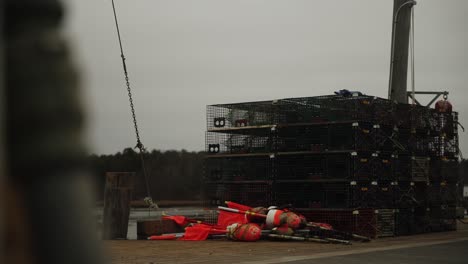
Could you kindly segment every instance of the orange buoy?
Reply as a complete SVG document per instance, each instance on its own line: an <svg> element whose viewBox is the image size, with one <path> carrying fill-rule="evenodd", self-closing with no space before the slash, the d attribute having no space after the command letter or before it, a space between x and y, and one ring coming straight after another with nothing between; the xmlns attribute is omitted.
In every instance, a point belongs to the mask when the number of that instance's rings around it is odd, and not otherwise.
<svg viewBox="0 0 468 264"><path fill-rule="evenodd" d="M230 239L238 241L253 242L259 240L261 236L261 231L260 227L256 224L252 223L242 224L235 223L227 227L227 237Z"/></svg>

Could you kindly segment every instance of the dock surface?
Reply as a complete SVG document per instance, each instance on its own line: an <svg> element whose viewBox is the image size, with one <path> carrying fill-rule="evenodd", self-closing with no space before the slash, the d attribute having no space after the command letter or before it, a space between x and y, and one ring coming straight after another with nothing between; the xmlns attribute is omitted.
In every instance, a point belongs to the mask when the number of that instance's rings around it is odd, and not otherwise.
<svg viewBox="0 0 468 264"><path fill-rule="evenodd" d="M367 243L356 242L351 245L321 244L309 242L292 242L260 241L251 243L220 240L212 240L195 242L187 241L155 241L133 240L104 241L111 263L124 264L134 263L138 264L175 263L245 263L257 264L276 263L323 263L464 263L468 257L468 226L460 223L457 231L434 233L377 239Z"/></svg>

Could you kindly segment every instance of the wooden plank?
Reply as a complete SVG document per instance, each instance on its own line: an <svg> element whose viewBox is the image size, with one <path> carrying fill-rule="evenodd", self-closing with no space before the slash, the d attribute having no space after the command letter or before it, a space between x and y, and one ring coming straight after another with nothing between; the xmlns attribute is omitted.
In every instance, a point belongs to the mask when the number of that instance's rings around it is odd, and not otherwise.
<svg viewBox="0 0 468 264"><path fill-rule="evenodd" d="M130 212L130 205L133 183L135 176L135 172L106 172L106 182L104 198L103 229L103 239L127 239L128 224Z"/></svg>

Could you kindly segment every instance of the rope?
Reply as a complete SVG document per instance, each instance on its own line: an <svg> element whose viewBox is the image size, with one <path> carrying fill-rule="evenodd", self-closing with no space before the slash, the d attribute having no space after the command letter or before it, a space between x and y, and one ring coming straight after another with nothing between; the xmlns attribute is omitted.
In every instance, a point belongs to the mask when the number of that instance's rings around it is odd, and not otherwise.
<svg viewBox="0 0 468 264"><path fill-rule="evenodd" d="M145 165L144 158L144 153L146 152L146 148L144 146L141 141L136 117L135 108L133 100L129 78L127 69L126 60L124 53L120 31L115 7L114 0L112 0L112 5L115 23L118 39L120 50L122 63L126 85L127 92L129 100L130 107L136 138L137 143L135 147L139 149L139 153L143 175L144 175L147 197L144 198L145 203L147 203L150 208L158 208L157 204L154 203L151 197L150 187Z"/></svg>
<svg viewBox="0 0 468 264"><path fill-rule="evenodd" d="M411 79L412 97L412 104L415 105L415 79L415 55L414 40L415 42L414 33L414 8L411 8L411 21L410 27L411 33L410 38L410 42L411 62Z"/></svg>

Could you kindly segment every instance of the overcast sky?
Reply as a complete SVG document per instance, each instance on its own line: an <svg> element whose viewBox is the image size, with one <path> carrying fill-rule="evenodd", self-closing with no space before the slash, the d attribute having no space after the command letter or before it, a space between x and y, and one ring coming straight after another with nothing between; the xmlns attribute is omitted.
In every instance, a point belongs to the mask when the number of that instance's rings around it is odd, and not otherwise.
<svg viewBox="0 0 468 264"><path fill-rule="evenodd" d="M173 149L204 150L205 115L206 105L211 104L330 94L339 89L359 90L366 94L387 97L393 0L338 0L332 1L294 0L115 0L143 144L149 149ZM135 139L121 65L120 56L110 0L66 0L67 16L64 28L75 52L75 59L82 75L82 86L85 92L84 98L89 118L87 134L91 150L96 153L114 153L135 144ZM461 123L468 128L467 88L468 84L468 0L419 0L415 8L416 90L449 90L449 99L461 116ZM468 157L467 134L460 131L461 147Z"/></svg>

